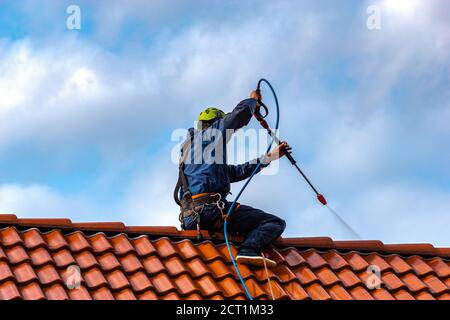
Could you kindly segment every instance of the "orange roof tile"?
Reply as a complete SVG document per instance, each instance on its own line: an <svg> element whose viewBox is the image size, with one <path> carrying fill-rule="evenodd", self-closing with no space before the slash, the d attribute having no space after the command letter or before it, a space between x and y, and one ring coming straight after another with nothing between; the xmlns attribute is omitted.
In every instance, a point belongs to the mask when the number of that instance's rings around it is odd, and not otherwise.
<svg viewBox="0 0 450 320"><path fill-rule="evenodd" d="M203 239L197 242L195 231L180 231L173 227L129 227L120 222L100 223L73 223L67 219L19 219L14 215L0 215L0 300L19 299L33 300L44 299L102 300L119 299L246 299L245 293L237 277L221 234L212 239L207 232L202 231ZM255 299L272 299L271 291L276 299L357 300L390 300L395 299L440 300L450 300L450 248L436 248L429 244L386 245L379 241L334 241L328 237L317 238L281 238L265 253L279 265L268 271L269 283L264 269L240 265L240 271L250 292ZM365 283L372 282L374 274L367 270L369 266L376 266L380 273L380 288L370 289ZM243 237L231 237L233 254Z"/></svg>

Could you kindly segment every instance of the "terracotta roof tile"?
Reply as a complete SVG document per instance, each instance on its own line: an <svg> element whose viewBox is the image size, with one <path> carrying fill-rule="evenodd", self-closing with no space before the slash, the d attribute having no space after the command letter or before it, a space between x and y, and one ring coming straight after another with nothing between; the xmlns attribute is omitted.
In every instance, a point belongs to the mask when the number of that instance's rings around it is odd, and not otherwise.
<svg viewBox="0 0 450 320"><path fill-rule="evenodd" d="M71 300L91 300L93 299L88 291L85 286L81 285L79 288L75 288L70 290L68 290L68 294Z"/></svg>
<svg viewBox="0 0 450 320"><path fill-rule="evenodd" d="M324 254L323 253L323 258L327 261L328 265L335 271L336 271L349 266L349 263L336 251L332 250L328 252Z"/></svg>
<svg viewBox="0 0 450 320"><path fill-rule="evenodd" d="M184 274L174 278L174 282L178 289L177 291L182 295L186 296L195 292L201 293L200 289L196 287L195 283L188 275Z"/></svg>
<svg viewBox="0 0 450 320"><path fill-rule="evenodd" d="M113 247L110 243L104 233L97 233L97 234L90 236L88 239L93 249L96 253L102 253L111 250L112 252L113 248Z"/></svg>
<svg viewBox="0 0 450 320"><path fill-rule="evenodd" d="M428 287L430 291L434 294L439 295L444 293L445 292L450 292L450 288L449 288L437 277L432 274L422 278L422 280Z"/></svg>
<svg viewBox="0 0 450 320"><path fill-rule="evenodd" d="M121 270L116 270L106 275L107 280L110 286L113 290L120 290L131 286L127 278Z"/></svg>
<svg viewBox="0 0 450 320"><path fill-rule="evenodd" d="M190 273L193 277L200 277L209 273L209 269L207 268L205 264L201 259L197 258L186 262L186 265Z"/></svg>
<svg viewBox="0 0 450 320"><path fill-rule="evenodd" d="M21 295L17 287L14 282L10 281L5 281L7 282L2 282L0 285L0 300L9 300L20 299Z"/></svg>
<svg viewBox="0 0 450 320"><path fill-rule="evenodd" d="M314 269L320 268L328 264L327 263L327 262L317 251L313 250L309 250L309 251L302 253L302 255L313 270Z"/></svg>
<svg viewBox="0 0 450 320"><path fill-rule="evenodd" d="M128 238L125 234L120 234L110 239L110 241L112 244L114 248L115 253L118 255L124 255L134 251L134 249Z"/></svg>
<svg viewBox="0 0 450 320"><path fill-rule="evenodd" d="M300 254L296 249L292 248L288 248L288 249L280 251L284 259L288 264L291 267L295 267L303 263L306 263L306 260Z"/></svg>
<svg viewBox="0 0 450 320"><path fill-rule="evenodd" d="M138 255L142 257L145 257L149 255L157 253L156 252L156 250L149 240L147 236L143 236L136 239L133 239L133 243L135 248Z"/></svg>
<svg viewBox="0 0 450 320"><path fill-rule="evenodd" d="M433 269L424 261L422 257L417 256L413 256L409 258L408 257L407 261L412 267L416 273L417 275L422 276L433 272Z"/></svg>
<svg viewBox="0 0 450 320"><path fill-rule="evenodd" d="M406 286L406 284L402 281L393 273L389 271L382 274L381 279L382 283L391 291L395 291L401 288L407 287Z"/></svg>
<svg viewBox="0 0 450 320"><path fill-rule="evenodd" d="M441 258L437 257L427 261L428 265L430 265L437 274L438 276L443 278L450 277L450 266L449 262L444 262Z"/></svg>
<svg viewBox="0 0 450 320"><path fill-rule="evenodd" d="M23 232L22 236L25 244L28 249L32 249L41 246L45 246L46 244L38 229L30 229L30 230Z"/></svg>
<svg viewBox="0 0 450 320"><path fill-rule="evenodd" d="M415 299L418 300L436 300L431 294L425 291L421 291L423 292L420 292L415 295Z"/></svg>
<svg viewBox="0 0 450 320"><path fill-rule="evenodd" d="M391 265L386 262L383 257L375 253L372 253L372 254L365 256L364 257L366 261L367 261L369 265L373 265L377 266L380 270L381 272L385 272L384 271L392 268Z"/></svg>
<svg viewBox="0 0 450 320"><path fill-rule="evenodd" d="M147 272L152 275L162 272L166 269L165 268L157 256L152 256L148 257L143 260L143 264Z"/></svg>
<svg viewBox="0 0 450 320"><path fill-rule="evenodd" d="M264 286L262 287L253 279L247 279L245 282L246 285L250 293L254 299L266 298L268 297L264 287L266 285L265 284L261 285Z"/></svg>
<svg viewBox="0 0 450 320"><path fill-rule="evenodd" d="M84 251L77 254L73 254L78 266L83 269L88 269L94 266L98 266L99 265L96 259L92 253L88 251Z"/></svg>
<svg viewBox="0 0 450 320"><path fill-rule="evenodd" d="M320 284L316 283L306 287L306 290L308 294L312 299L317 300L328 300L332 299L330 295L328 293Z"/></svg>
<svg viewBox="0 0 450 320"><path fill-rule="evenodd" d="M350 269L345 268L336 273L338 274L337 275L345 287L352 287L357 285L361 283L361 279Z"/></svg>
<svg viewBox="0 0 450 320"><path fill-rule="evenodd" d="M311 299L310 297L303 287L296 281L295 281L283 285L283 287L284 291L288 293L291 298L291 299L298 300L302 300Z"/></svg>
<svg viewBox="0 0 450 320"><path fill-rule="evenodd" d="M181 300L182 298L175 292L171 292L169 293L161 296L162 301L163 300Z"/></svg>
<svg viewBox="0 0 450 320"><path fill-rule="evenodd" d="M83 223L74 223L72 227L78 230L89 231L107 232L110 231L119 232L123 232L125 231L125 227L123 223L119 222L105 222L101 223L93 222L87 222Z"/></svg>
<svg viewBox="0 0 450 320"><path fill-rule="evenodd" d="M210 296L215 295L219 293L223 290L226 290L223 292L225 296L230 297L240 293L240 289L233 280L229 279L224 279L224 283L225 287L226 288L222 289L218 286L221 285L212 278L213 277L208 276L204 276L198 279L197 278L197 283L202 292L204 296Z"/></svg>
<svg viewBox="0 0 450 320"><path fill-rule="evenodd" d="M104 286L92 291L91 292L91 296L96 300L113 300L115 299L111 292L108 288Z"/></svg>
<svg viewBox="0 0 450 320"><path fill-rule="evenodd" d="M230 275L230 271L228 266L221 260L216 260L208 264L209 269L210 269L212 274L215 279L220 279L222 278ZM241 274L245 279L246 277L246 276L245 272L241 272Z"/></svg>
<svg viewBox="0 0 450 320"><path fill-rule="evenodd" d="M315 272L317 276L321 282L324 286L331 286L339 282L340 281L339 279L329 268L325 267L315 271Z"/></svg>
<svg viewBox="0 0 450 320"><path fill-rule="evenodd" d="M438 300L450 300L450 294L448 293L444 293L444 294L437 297Z"/></svg>
<svg viewBox="0 0 450 320"><path fill-rule="evenodd" d="M66 227L71 228L72 224L70 219L60 219L44 218L36 219L32 218L28 219L29 218L25 219L19 219L18 221L18 225L23 226L45 227L46 228L51 227L55 227L62 228Z"/></svg>
<svg viewBox="0 0 450 320"><path fill-rule="evenodd" d="M0 284L1 282L14 277L14 275L8 263L3 261L0 261Z"/></svg>
<svg viewBox="0 0 450 320"><path fill-rule="evenodd" d="M329 288L329 293L332 299L337 300L353 300L353 298L343 287L339 285L335 285L335 286Z"/></svg>
<svg viewBox="0 0 450 320"><path fill-rule="evenodd" d="M188 273L188 271L184 264L182 260L176 256L174 256L164 261L164 266L168 273L172 276L177 276L183 273Z"/></svg>
<svg viewBox="0 0 450 320"><path fill-rule="evenodd" d="M44 285L47 285L58 281L62 281L60 275L52 265L47 265L37 270L37 274L39 279L39 282Z"/></svg>
<svg viewBox="0 0 450 320"><path fill-rule="evenodd" d="M114 254L110 252L107 252L97 257L97 259L101 267L104 271L110 271L121 267L120 263Z"/></svg>
<svg viewBox="0 0 450 320"><path fill-rule="evenodd" d="M176 289L174 285L168 276L164 273L159 273L151 278L152 284L155 289L158 293L163 294Z"/></svg>
<svg viewBox="0 0 450 320"><path fill-rule="evenodd" d="M0 215L0 299L71 299L75 300L144 299L186 299L190 300L213 299L245 299L246 295L233 267L221 233L213 240L206 231L201 232L205 240L197 241L195 231L184 232L172 227L127 227L120 223L73 223L67 219L18 219L13 215ZM272 291L276 299L358 300L372 300L412 299L425 300L441 299L450 300L450 250L425 244L411 245L385 245L379 241L335 241L325 238L305 238L277 239L273 247L266 250L265 255L276 261L278 266L268 270L269 283L264 269L239 264L239 269L249 290L255 299L270 300ZM381 288L370 290L366 285L373 275L367 268L372 265L379 267L381 275ZM68 266L78 267L81 272L79 286L73 290L65 285L70 282L73 270ZM235 256L242 237L230 236L232 252Z"/></svg>
<svg viewBox="0 0 450 320"><path fill-rule="evenodd" d="M21 287L20 289L21 293L21 296L26 300L42 300L46 298L44 293L41 289L39 283L35 282L31 282L31 283Z"/></svg>
<svg viewBox="0 0 450 320"><path fill-rule="evenodd" d="M205 295L210 296L217 294L222 291L223 291L226 298L231 298L235 297L240 294L245 295L243 290L240 285L233 279L227 277L222 280L218 281L219 284L222 290L217 286L215 281L209 276L204 276L198 280L202 287L204 291Z"/></svg>
<svg viewBox="0 0 450 320"><path fill-rule="evenodd" d="M30 250L30 254L31 260L34 266L39 267L46 264L54 262L50 254L46 249L47 248L40 247L31 251Z"/></svg>
<svg viewBox="0 0 450 320"><path fill-rule="evenodd" d="M44 234L44 238L46 239L49 249L54 250L59 250L59 249L68 247L68 244L64 238L63 233L59 230L55 229L48 233Z"/></svg>
<svg viewBox="0 0 450 320"><path fill-rule="evenodd" d="M377 300L395 300L395 299L386 289L382 288L378 288L370 291L371 295Z"/></svg>
<svg viewBox="0 0 450 320"><path fill-rule="evenodd" d="M107 281L99 269L95 268L94 268L87 271L83 274L83 276L89 288L96 288L102 286L108 285Z"/></svg>
<svg viewBox="0 0 450 320"><path fill-rule="evenodd" d="M48 287L44 287L44 291L47 299L50 300L68 300L69 298L64 288L61 284L57 283L53 285Z"/></svg>
<svg viewBox="0 0 450 320"><path fill-rule="evenodd" d="M398 300L415 300L415 299L408 291L404 290L398 290L400 291L393 292L393 296Z"/></svg>
<svg viewBox="0 0 450 320"><path fill-rule="evenodd" d="M159 296L151 290L147 290L143 293L138 295L138 299L141 300L158 300L159 298Z"/></svg>
<svg viewBox="0 0 450 320"><path fill-rule="evenodd" d="M390 255L385 258L386 261L390 264L397 274L402 274L408 272L412 270L412 267L402 258L398 255Z"/></svg>
<svg viewBox="0 0 450 320"><path fill-rule="evenodd" d="M0 240L3 246L6 247L13 246L19 244L23 242L21 238L16 229L11 227L8 227L1 230L0 231Z"/></svg>
<svg viewBox="0 0 450 320"><path fill-rule="evenodd" d="M130 276L129 277L130 282L134 291L139 292L146 290L147 290L152 287L152 285L148 277L145 272L139 271L141 272L137 272Z"/></svg>
<svg viewBox="0 0 450 320"><path fill-rule="evenodd" d="M358 271L366 270L369 265L361 256L361 255L355 252L351 252L351 253L343 255L343 256L351 266L353 270Z"/></svg>
<svg viewBox="0 0 450 320"><path fill-rule="evenodd" d="M409 290L413 292L417 292L427 288L426 284L422 281L413 273L409 273L401 277L401 280L408 286Z"/></svg>
<svg viewBox="0 0 450 320"><path fill-rule="evenodd" d="M157 251L159 256L162 258L167 258L173 256L177 254L177 252L172 243L168 238L161 238L153 243L153 244Z"/></svg>
<svg viewBox="0 0 450 320"><path fill-rule="evenodd" d="M124 256L119 259L120 261L124 271L128 273L133 273L139 270L144 269L144 267L139 260L136 255L132 254L127 254L129 255Z"/></svg>
<svg viewBox="0 0 450 320"><path fill-rule="evenodd" d="M191 241L187 240L183 240L178 243L178 248L180 256L185 260L189 260L195 257L197 257L199 256L199 252L198 251L195 247Z"/></svg>
<svg viewBox="0 0 450 320"><path fill-rule="evenodd" d="M137 299L132 290L131 290L127 288L125 289L120 291L116 293L114 293L116 300L135 300Z"/></svg>
<svg viewBox="0 0 450 320"><path fill-rule="evenodd" d="M200 252L203 259L206 262L212 261L212 260L221 258L222 255L212 243L208 241L201 243L197 246L197 248ZM235 248L231 247L234 254L237 252Z"/></svg>
<svg viewBox="0 0 450 320"><path fill-rule="evenodd" d="M349 290L354 299L359 300L374 300L374 299L371 294L370 294L366 288L360 285L361 286L357 286Z"/></svg>
<svg viewBox="0 0 450 320"><path fill-rule="evenodd" d="M314 272L307 266L301 266L293 270L295 271L296 276L303 285L306 285L315 281L318 281L318 278Z"/></svg>
<svg viewBox="0 0 450 320"><path fill-rule="evenodd" d="M5 252L10 263L13 264L18 264L30 260L30 258L27 253L21 245L16 246L5 249Z"/></svg>
<svg viewBox="0 0 450 320"><path fill-rule="evenodd" d="M29 263L23 263L12 268L15 278L18 283L27 283L29 282L37 279L37 275L32 267Z"/></svg>
<svg viewBox="0 0 450 320"><path fill-rule="evenodd" d="M52 253L52 256L55 263L57 267L66 267L70 265L75 263L75 260L68 250L64 249L57 251Z"/></svg>
<svg viewBox="0 0 450 320"><path fill-rule="evenodd" d="M90 245L89 243L84 236L82 232L75 232L66 236L66 240L68 241L71 251L76 253L77 252L88 249L89 248L90 250Z"/></svg>

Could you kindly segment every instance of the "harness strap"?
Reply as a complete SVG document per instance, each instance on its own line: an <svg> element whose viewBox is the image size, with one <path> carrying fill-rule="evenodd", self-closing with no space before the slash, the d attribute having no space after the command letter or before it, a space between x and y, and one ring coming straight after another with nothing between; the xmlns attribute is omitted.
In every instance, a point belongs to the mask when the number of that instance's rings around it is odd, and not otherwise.
<svg viewBox="0 0 450 320"><path fill-rule="evenodd" d="M181 207L181 200L179 197L179 192L182 185L184 194L181 197L188 201L191 196L187 179L184 173L184 165L187 158L190 153L191 148L192 144L193 135L190 131L190 137L182 144L181 149L181 156L179 162L179 171L178 180L173 193L174 201Z"/></svg>

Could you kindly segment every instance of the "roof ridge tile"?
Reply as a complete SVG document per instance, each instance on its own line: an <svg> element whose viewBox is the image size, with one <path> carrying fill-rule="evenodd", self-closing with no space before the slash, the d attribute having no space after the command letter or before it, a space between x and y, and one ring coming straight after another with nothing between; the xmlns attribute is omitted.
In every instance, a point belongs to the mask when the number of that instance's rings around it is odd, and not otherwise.
<svg viewBox="0 0 450 320"><path fill-rule="evenodd" d="M62 218L20 218L22 219L18 219L18 221L17 225L20 226L31 226L35 227L52 228L71 228L73 227L72 222L70 219Z"/></svg>
<svg viewBox="0 0 450 320"><path fill-rule="evenodd" d="M93 231L114 232L126 232L126 228L123 222L79 222L77 223L73 223L72 227L81 231Z"/></svg>

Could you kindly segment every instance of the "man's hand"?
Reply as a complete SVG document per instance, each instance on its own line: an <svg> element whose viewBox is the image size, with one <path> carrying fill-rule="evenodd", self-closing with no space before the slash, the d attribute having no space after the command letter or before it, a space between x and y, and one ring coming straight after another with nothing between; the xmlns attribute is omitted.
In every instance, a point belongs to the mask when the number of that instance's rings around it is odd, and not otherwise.
<svg viewBox="0 0 450 320"><path fill-rule="evenodd" d="M285 155L285 153L290 151L292 149L291 148L287 142L282 142L277 146L272 150L272 151L267 154L266 159L269 163L270 162L274 160L277 160L283 156Z"/></svg>
<svg viewBox="0 0 450 320"><path fill-rule="evenodd" d="M251 92L250 97L251 98L256 99L258 101L262 101L262 96L260 91L255 90Z"/></svg>

